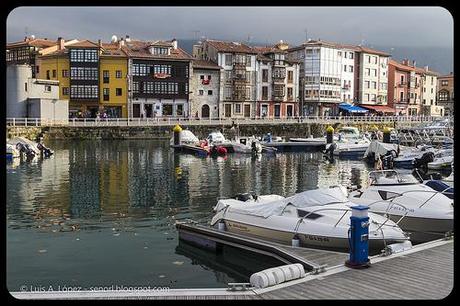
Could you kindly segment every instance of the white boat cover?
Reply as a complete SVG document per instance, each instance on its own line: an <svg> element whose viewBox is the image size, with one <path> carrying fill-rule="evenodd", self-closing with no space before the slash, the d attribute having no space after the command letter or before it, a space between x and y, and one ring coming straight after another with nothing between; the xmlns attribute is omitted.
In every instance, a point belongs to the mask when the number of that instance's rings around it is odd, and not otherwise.
<svg viewBox="0 0 460 306"><path fill-rule="evenodd" d="M216 206L216 208L223 208L228 205L228 211L241 214L257 216L265 218L274 215L280 215L288 204L300 208L315 206L321 206L329 204L345 203L349 202L346 192L343 187L337 186L337 187L315 189L302 192L290 197L269 202L253 204L254 202L247 203L235 200L234 203L227 202L230 200L221 200Z"/></svg>
<svg viewBox="0 0 460 306"><path fill-rule="evenodd" d="M398 145L397 144L389 143L385 143L377 141L372 141L368 147L364 154L364 158L365 157L369 156L370 153L374 153L376 158L377 158L381 155L383 155L392 150L398 151L397 150ZM401 151L405 149L404 145L399 147Z"/></svg>

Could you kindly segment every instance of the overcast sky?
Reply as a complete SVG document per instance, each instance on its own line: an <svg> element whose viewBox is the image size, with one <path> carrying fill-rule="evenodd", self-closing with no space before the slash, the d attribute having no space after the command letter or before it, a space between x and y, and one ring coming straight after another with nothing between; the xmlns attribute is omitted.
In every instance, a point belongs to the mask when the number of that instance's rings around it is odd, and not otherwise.
<svg viewBox="0 0 460 306"><path fill-rule="evenodd" d="M109 41L113 34L120 36L128 35L132 38L145 39L169 39L173 38L184 39L204 36L215 39L247 41L249 35L253 42L272 43L281 39L293 45L301 43L305 40L307 28L308 38L358 44L363 40L368 45L404 46L417 47L453 47L453 19L448 11L440 7L296 7L59 7L18 7L10 13L7 20L7 41L11 42L23 39L26 34L55 39L60 36L67 39L76 38Z"/></svg>

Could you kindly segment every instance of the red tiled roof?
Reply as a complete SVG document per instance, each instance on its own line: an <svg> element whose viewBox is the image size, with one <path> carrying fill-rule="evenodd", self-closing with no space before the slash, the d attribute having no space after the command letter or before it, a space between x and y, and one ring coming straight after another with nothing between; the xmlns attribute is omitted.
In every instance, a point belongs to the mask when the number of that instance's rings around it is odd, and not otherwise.
<svg viewBox="0 0 460 306"><path fill-rule="evenodd" d="M98 43L93 42L89 40L82 40L70 45L66 46L66 48L96 48L98 47Z"/></svg>
<svg viewBox="0 0 460 306"><path fill-rule="evenodd" d="M242 43L238 42L231 42L212 40L206 40L206 42L212 46L217 49L217 51L223 52L238 53L256 54L259 53L252 48Z"/></svg>
<svg viewBox="0 0 460 306"><path fill-rule="evenodd" d="M7 48L12 48L26 46L32 46L40 48L44 48L56 45L57 41L50 40L37 38L35 39L29 39L25 41L16 42L10 43L7 44Z"/></svg>
<svg viewBox="0 0 460 306"><path fill-rule="evenodd" d="M210 69L220 70L222 68L219 66L215 63L211 61L201 60L195 60L195 58L192 62L192 64L193 68Z"/></svg>
<svg viewBox="0 0 460 306"><path fill-rule="evenodd" d="M125 44L122 48L129 57L142 58L152 58L165 59L188 60L193 60L192 56L183 50L179 48L175 49L171 48L170 55L154 55L149 52L149 47L153 45L164 45L165 42L158 41L154 42L142 41L136 41L132 40L128 42L125 42ZM172 45L166 45L171 47Z"/></svg>

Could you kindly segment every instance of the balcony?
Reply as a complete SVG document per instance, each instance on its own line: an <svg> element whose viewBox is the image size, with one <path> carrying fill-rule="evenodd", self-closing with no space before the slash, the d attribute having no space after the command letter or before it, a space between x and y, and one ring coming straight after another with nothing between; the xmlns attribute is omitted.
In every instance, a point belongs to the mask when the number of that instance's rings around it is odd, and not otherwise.
<svg viewBox="0 0 460 306"><path fill-rule="evenodd" d="M404 87L408 85L408 83L406 82L400 82L396 85L399 87Z"/></svg>

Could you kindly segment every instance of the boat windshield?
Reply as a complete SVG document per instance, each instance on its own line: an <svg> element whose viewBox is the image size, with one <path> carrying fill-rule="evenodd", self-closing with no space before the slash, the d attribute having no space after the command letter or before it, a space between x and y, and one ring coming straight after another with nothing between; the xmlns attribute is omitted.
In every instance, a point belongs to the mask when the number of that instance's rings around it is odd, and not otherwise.
<svg viewBox="0 0 460 306"><path fill-rule="evenodd" d="M369 173L369 185L402 185L415 184L419 184L419 181L411 174L402 174L397 172L393 170L384 170L380 171L373 171Z"/></svg>

